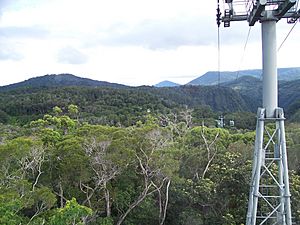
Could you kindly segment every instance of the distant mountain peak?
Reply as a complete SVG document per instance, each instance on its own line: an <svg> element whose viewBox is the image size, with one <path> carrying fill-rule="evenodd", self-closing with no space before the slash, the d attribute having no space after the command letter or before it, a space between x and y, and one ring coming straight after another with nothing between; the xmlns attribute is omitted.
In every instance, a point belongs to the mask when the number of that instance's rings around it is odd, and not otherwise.
<svg viewBox="0 0 300 225"><path fill-rule="evenodd" d="M0 87L1 90L11 90L21 88L28 88L49 87L54 87L75 86L80 86L101 87L107 87L122 88L127 86L115 83L110 83L105 81L101 81L93 80L92 79L79 77L72 74L64 73L66 74L53 74L35 77L18 83L13 84Z"/></svg>
<svg viewBox="0 0 300 225"><path fill-rule="evenodd" d="M164 81L163 81L159 83L154 85L156 87L174 87L179 86L181 85L176 83L166 80Z"/></svg>
<svg viewBox="0 0 300 225"><path fill-rule="evenodd" d="M225 83L229 82L234 81L241 77L248 76L254 77L258 79L262 77L262 70L258 69L253 69L251 70L227 71L221 71L220 74L220 83ZM206 73L189 82L188 85L214 85L218 84L219 78L219 73L216 71L210 71ZM288 81L300 79L300 67L294 67L290 68L279 68L278 71L278 79L282 81Z"/></svg>

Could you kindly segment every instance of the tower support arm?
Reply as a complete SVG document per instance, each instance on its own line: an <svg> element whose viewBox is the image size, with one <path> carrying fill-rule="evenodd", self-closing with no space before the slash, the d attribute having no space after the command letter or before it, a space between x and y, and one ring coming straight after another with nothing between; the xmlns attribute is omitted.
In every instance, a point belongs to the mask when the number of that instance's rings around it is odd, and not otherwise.
<svg viewBox="0 0 300 225"><path fill-rule="evenodd" d="M234 21L246 21L248 17L247 15L234 15L230 17L222 17L222 22L225 22L229 21L227 22Z"/></svg>
<svg viewBox="0 0 300 225"><path fill-rule="evenodd" d="M257 4L258 5L253 5L253 9L250 13L249 18L248 16L248 21L250 26L253 26L258 19L259 21L259 17L260 18L262 13L265 9L266 3L267 5L267 0L259 0Z"/></svg>
<svg viewBox="0 0 300 225"><path fill-rule="evenodd" d="M281 18L288 12L288 10L296 4L296 0L286 0L284 3L280 4L278 10L277 8L277 13L275 13L275 16Z"/></svg>

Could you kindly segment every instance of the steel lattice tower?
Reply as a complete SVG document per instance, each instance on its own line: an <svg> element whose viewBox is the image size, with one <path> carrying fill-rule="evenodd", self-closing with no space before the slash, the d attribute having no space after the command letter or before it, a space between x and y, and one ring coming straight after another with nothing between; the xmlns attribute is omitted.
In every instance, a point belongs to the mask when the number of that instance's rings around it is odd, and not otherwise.
<svg viewBox="0 0 300 225"><path fill-rule="evenodd" d="M224 14L221 18L220 8L217 9L217 22L219 26L222 21L225 27L229 27L231 21L241 21L248 20L249 26L253 26L258 20L261 24L262 44L263 97L263 104L262 108L258 108L257 117L256 134L251 181L246 222L246 225L266 224L292 225L292 215L291 210L287 156L286 145L284 119L285 121L283 109L278 107L278 91L277 68L276 26L276 23L282 18L287 18L288 23L295 23L300 16L300 12L297 10L298 0L225 0Z"/></svg>

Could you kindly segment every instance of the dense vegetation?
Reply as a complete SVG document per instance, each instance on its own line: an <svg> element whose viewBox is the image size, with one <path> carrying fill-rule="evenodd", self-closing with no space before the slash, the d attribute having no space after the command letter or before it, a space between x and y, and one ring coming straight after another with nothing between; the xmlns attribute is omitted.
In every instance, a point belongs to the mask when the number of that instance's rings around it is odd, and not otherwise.
<svg viewBox="0 0 300 225"><path fill-rule="evenodd" d="M82 119L92 124L110 125L119 126L129 126L134 125L137 121L142 120L149 111L155 114L164 114L176 111L187 107L197 109L193 116L201 123L209 118L216 118L220 115L236 114L228 117L238 120L239 128L248 128L252 129L255 124L255 118L250 121L243 121L249 116L240 116L243 114L247 115L250 112L255 113L257 108L262 105L261 101L262 97L262 88L261 81L256 78L244 76L229 83L224 83L219 86L184 86L159 88L146 86L138 87L131 87L86 79L66 74L60 75L49 75L32 79L22 82L4 87L0 87L0 122L5 123L23 125L33 120L41 118L46 114L50 112L54 106L58 106L64 109L70 104L74 104L79 105ZM300 89L300 80L282 81L279 84L279 105L285 109L286 115L289 120L295 122L300 122L299 110Z"/></svg>
<svg viewBox="0 0 300 225"><path fill-rule="evenodd" d="M241 225L245 222L254 141L255 115L251 109L256 109L260 105L261 89L255 78L244 77L222 86L185 86L164 88L146 87L128 87L104 83L95 84L92 80L79 79L69 75L60 77L48 76L0 89L0 224L42 224L63 225L67 224L132 225ZM288 117L286 129L294 221L300 224L300 154L298 150L300 146L300 110L299 81L280 83L281 97L279 101L284 102ZM228 126L230 119L235 121L234 127L216 128L216 120L222 113Z"/></svg>
<svg viewBox="0 0 300 225"><path fill-rule="evenodd" d="M66 86L68 87L51 87L21 88L13 90L0 92L0 121L4 123L8 122L13 123L24 124L34 119L42 118L43 115L50 112L55 105L65 109L69 104L73 103L79 106L83 118L87 121L94 124L111 125L118 125L129 126L134 124L144 116L148 112L165 114L178 108L193 107L202 108L206 111L209 105L210 111L231 112L246 110L247 108L242 98L234 91L229 88L225 88L193 86L186 86L170 88L158 88L150 87L128 88L90 87ZM212 115L202 115L205 117Z"/></svg>
<svg viewBox="0 0 300 225"><path fill-rule="evenodd" d="M32 121L25 126L1 125L0 166L0 224L91 224L110 225L114 224L141 225L163 224L176 225L219 225L244 224L251 171L251 155L255 135L253 131L231 130L193 125L192 111L188 109L158 116L149 113L133 125L125 127L94 125L81 121L77 105L69 105L64 113L60 107L54 107L50 115L46 114L43 118ZM289 151L291 185L293 209L299 209L300 205L299 147L300 128L299 124L290 124L287 128L287 136ZM300 211L294 210L295 220L299 221Z"/></svg>

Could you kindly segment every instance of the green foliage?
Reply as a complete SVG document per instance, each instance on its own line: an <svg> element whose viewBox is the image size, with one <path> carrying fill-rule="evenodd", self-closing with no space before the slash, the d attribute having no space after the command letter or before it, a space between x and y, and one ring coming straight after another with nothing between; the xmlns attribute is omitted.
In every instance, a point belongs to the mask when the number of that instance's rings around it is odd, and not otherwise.
<svg viewBox="0 0 300 225"><path fill-rule="evenodd" d="M225 117L226 121L233 120L235 123L234 127L238 129L244 129L251 130L255 130L256 124L256 116L254 113L248 112L233 112L235 113L226 114Z"/></svg>
<svg viewBox="0 0 300 225"><path fill-rule="evenodd" d="M203 215L196 210L192 209L186 209L180 213L178 219L181 225L201 225L205 224L203 220Z"/></svg>
<svg viewBox="0 0 300 225"><path fill-rule="evenodd" d="M26 219L21 216L20 211L23 207L22 202L18 197L17 193L12 193L8 192L4 194L0 194L0 224L11 225L16 225L24 223Z"/></svg>
<svg viewBox="0 0 300 225"><path fill-rule="evenodd" d="M35 207L40 207L42 206L43 208L50 209L56 204L56 197L54 193L52 193L52 190L47 187L41 187L37 189L31 193L31 198L33 199Z"/></svg>
<svg viewBox="0 0 300 225"><path fill-rule="evenodd" d="M73 117L75 117L79 112L78 106L74 105L75 104L70 104L68 107L68 113Z"/></svg>
<svg viewBox="0 0 300 225"><path fill-rule="evenodd" d="M97 220L96 224L101 225L113 225L113 219L110 217L102 217L98 219Z"/></svg>
<svg viewBox="0 0 300 225"><path fill-rule="evenodd" d="M42 118L46 114L52 114L59 117L64 112L68 111L68 115L72 118L86 121L93 124L131 126L140 121L145 122L145 117L149 111L153 114L164 114L184 107L195 108L194 120L197 125L202 122L203 118L210 118L215 117L215 111L228 112L245 111L250 110L242 97L233 90L229 88L212 86L207 87L199 86L183 86L171 88L138 87L133 88L85 87L53 87L49 88L44 86L31 89L17 89L4 92L0 92L0 111L0 122L2 114L3 122L23 124Z"/></svg>
<svg viewBox="0 0 300 225"><path fill-rule="evenodd" d="M50 217L49 225L61 225L70 224L83 225L85 222L86 218L90 215L92 215L92 210L87 207L79 205L74 197L72 200L68 201L67 202L65 207L57 210L56 211L53 216Z"/></svg>
<svg viewBox="0 0 300 225"><path fill-rule="evenodd" d="M60 107L56 106L53 108L53 112L55 116L59 116L62 112L62 109Z"/></svg>
<svg viewBox="0 0 300 225"><path fill-rule="evenodd" d="M9 120L9 116L5 111L1 110L0 111L0 123L4 123L4 124L8 122Z"/></svg>
<svg viewBox="0 0 300 225"><path fill-rule="evenodd" d="M224 129L193 125L189 116L194 114L198 120L212 112L206 107L193 111L185 111L186 115L178 109L177 115L167 114L156 117L153 111L142 116L136 124L127 127L100 125L92 125L77 118L79 114L75 105L67 113L65 108L61 107L62 111L52 115L47 114L37 120L31 122L30 126L19 127L0 124L2 135L0 150L0 224L95 224L108 225L117 224L121 217L129 210L122 223L126 225L156 225L162 221L165 206L167 212L164 225L223 224L243 224L245 219L251 172L251 161L255 135L255 131L231 129ZM300 206L300 186L299 165L300 129L299 124L288 124L286 131L289 158L290 174L293 213L296 219L300 221L300 214L297 210ZM268 130L273 130L275 126L268 126Z"/></svg>
<svg viewBox="0 0 300 225"><path fill-rule="evenodd" d="M292 198L291 205L292 203L292 210L294 214L295 218L294 222L295 221L299 222L300 220L300 177L298 173L298 175L293 171L291 172L290 173L290 186Z"/></svg>

